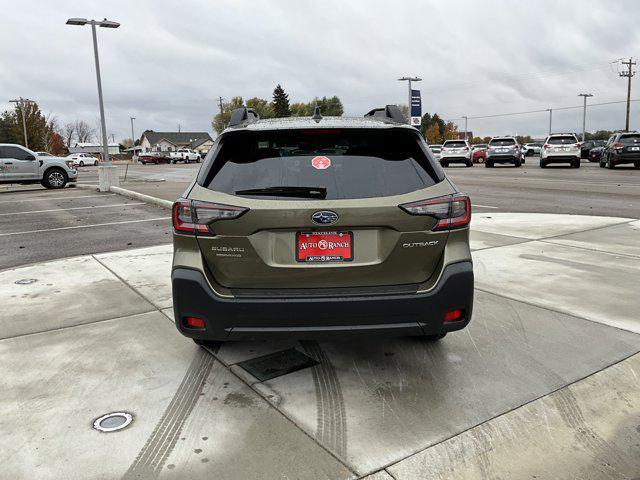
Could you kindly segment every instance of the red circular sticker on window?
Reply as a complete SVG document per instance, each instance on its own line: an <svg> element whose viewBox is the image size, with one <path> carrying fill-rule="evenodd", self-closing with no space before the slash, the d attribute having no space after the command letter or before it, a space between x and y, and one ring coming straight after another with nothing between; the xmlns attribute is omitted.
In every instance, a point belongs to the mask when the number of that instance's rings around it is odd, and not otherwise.
<svg viewBox="0 0 640 480"><path fill-rule="evenodd" d="M328 157L324 156L317 156L313 158L311 162L313 167L319 170L327 169L331 164L331 160Z"/></svg>

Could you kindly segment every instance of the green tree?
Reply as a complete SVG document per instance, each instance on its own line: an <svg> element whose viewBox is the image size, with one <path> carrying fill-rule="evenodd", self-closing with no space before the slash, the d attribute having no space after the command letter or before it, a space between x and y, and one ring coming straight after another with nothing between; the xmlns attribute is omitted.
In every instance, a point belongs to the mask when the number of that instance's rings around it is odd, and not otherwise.
<svg viewBox="0 0 640 480"><path fill-rule="evenodd" d="M218 134L222 132L229 124L232 112L235 108L239 108L243 106L243 100L241 96L236 96L227 102L223 102L222 107L222 111L214 116L212 123L212 127Z"/></svg>
<svg viewBox="0 0 640 480"><path fill-rule="evenodd" d="M0 143L19 143L19 137L15 133L15 129L14 127L17 123L17 118L14 111L3 111L0 115Z"/></svg>
<svg viewBox="0 0 640 480"><path fill-rule="evenodd" d="M51 135L55 132L56 124L54 117L46 118L44 114L40 111L38 104L34 101L25 105L25 121L28 140L29 148L33 150L46 150L48 147L48 142ZM13 116L14 120L11 125L11 133L8 135L14 140L13 143L25 144L23 123L22 122L22 110L20 104L16 104Z"/></svg>
<svg viewBox="0 0 640 480"><path fill-rule="evenodd" d="M291 104L290 108L292 116L297 116L295 117L304 116L311 116L313 113L313 108L311 103L299 102ZM324 111L323 114L324 116Z"/></svg>
<svg viewBox="0 0 640 480"><path fill-rule="evenodd" d="M272 107L268 100L263 99L256 97L254 97L247 100L246 103L247 108L251 108L259 115L261 119L274 117L274 112Z"/></svg>
<svg viewBox="0 0 640 480"><path fill-rule="evenodd" d="M274 113L275 117L279 118L291 116L291 112L289 102L288 93L287 95L279 83L275 88L273 92L273 101L272 106Z"/></svg>
<svg viewBox="0 0 640 480"><path fill-rule="evenodd" d="M329 98L324 96L320 99L317 97L310 103L311 109L310 115L312 115L315 106L318 105L323 116L343 116L344 110L341 100L337 96L333 96Z"/></svg>

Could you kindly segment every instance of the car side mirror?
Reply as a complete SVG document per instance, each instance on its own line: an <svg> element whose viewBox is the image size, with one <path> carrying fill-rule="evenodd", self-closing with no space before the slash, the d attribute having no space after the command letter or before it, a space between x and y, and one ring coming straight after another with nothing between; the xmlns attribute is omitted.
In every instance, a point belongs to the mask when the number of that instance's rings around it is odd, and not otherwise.
<svg viewBox="0 0 640 480"><path fill-rule="evenodd" d="M27 160L34 160L36 159L35 156L31 155L28 155L24 158Z"/></svg>

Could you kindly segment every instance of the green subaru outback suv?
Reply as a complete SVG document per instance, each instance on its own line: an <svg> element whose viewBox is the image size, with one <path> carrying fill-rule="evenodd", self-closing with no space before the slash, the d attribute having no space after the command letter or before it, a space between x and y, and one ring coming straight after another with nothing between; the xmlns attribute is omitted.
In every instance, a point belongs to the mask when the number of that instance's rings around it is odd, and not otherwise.
<svg viewBox="0 0 640 480"><path fill-rule="evenodd" d="M470 201L446 176L417 129L405 124L397 105L370 111L364 118L322 117L317 108L313 117L260 120L250 108L234 110L229 127L218 137L194 181L173 207L174 249L172 283L175 323L180 332L198 342L259 338L267 335L304 337L359 335L414 335L436 340L467 325L472 315L474 281L469 243Z"/></svg>

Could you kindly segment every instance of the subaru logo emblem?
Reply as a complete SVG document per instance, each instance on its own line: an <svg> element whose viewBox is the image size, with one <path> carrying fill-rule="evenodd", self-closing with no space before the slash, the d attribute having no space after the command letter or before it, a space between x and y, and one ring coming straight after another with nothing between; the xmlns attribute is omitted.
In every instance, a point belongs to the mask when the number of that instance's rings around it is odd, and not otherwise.
<svg viewBox="0 0 640 480"><path fill-rule="evenodd" d="M318 211L312 215L311 219L315 224L320 225L331 225L337 222L339 218L338 214L332 211Z"/></svg>

